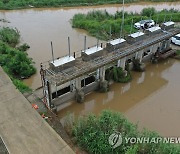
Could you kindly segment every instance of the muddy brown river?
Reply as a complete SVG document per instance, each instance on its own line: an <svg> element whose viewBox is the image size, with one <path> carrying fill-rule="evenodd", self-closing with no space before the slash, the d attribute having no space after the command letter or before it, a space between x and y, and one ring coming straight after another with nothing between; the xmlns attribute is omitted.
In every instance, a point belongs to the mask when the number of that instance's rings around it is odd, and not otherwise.
<svg viewBox="0 0 180 154"><path fill-rule="evenodd" d="M88 35L85 31L71 28L70 19L72 19L73 15L77 13L86 13L93 10L106 10L110 13L114 13L122 10L122 5L118 4L119 5L107 5L84 7L86 6L80 7L53 8L39 9L30 9L7 11L0 11L0 19L2 18L11 22L9 23L4 23L0 22L0 26L9 26L16 27L21 33L22 38L22 42L27 42L31 47L28 52L29 56L33 58L38 71L36 75L25 81L30 87L34 89L38 88L41 84L40 80L39 71L40 63L51 59L50 41L53 41L55 57L63 56L68 54L68 48L67 37L70 36L71 40L71 46L72 52L78 51L83 49L83 43L84 35ZM153 7L157 9L157 10L168 9L174 8L180 10L180 0L179 2L165 3L143 3L125 4L125 11L132 12L140 12L144 8L149 7ZM97 41L94 37L88 36L87 39L87 46L95 45Z"/></svg>
<svg viewBox="0 0 180 154"><path fill-rule="evenodd" d="M68 111L72 117L76 117L92 112L97 114L104 109L110 109L122 112L131 121L135 123L139 122L139 127L141 128L145 127L151 130L154 130L165 136L180 136L180 125L179 121L180 117L180 102L178 94L180 90L180 61L170 60L157 65L148 65L146 73L133 73L133 79L131 83L125 84L112 84L109 92L104 94L94 92L86 96L85 103L79 104L72 102L68 103L59 113L59 117L63 123L67 116L66 117ZM67 37L70 36L71 40L71 46L72 52L78 51L83 48L83 41L84 35L88 35L85 31L71 28L70 20L75 13L86 13L93 10L106 10L111 13L122 10L122 5L101 5L103 6L85 7L57 8L13 10L14 11L0 11L0 19L2 18L7 20L11 23L4 23L0 22L0 26L5 26L16 27L21 33L22 41L27 43L32 47L28 51L29 56L33 58L38 71L34 76L24 82L34 89L38 88L41 85L39 73L39 67L40 63L51 59L50 41L53 41L55 58L68 54L68 48ZM146 7L154 7L158 10L174 8L180 10L180 2L164 3L149 3L125 4L125 11L131 12L139 12ZM87 46L95 45L97 40L93 37L89 36L87 38Z"/></svg>
<svg viewBox="0 0 180 154"><path fill-rule="evenodd" d="M74 102L70 102L61 107L65 109L62 109L58 115L63 125L67 120L75 120L77 117L91 113L99 114L103 109L110 109L116 111L122 112L130 121L134 123L138 123L140 129L144 128L144 127L157 132L164 136L180 136L180 121L179 123L180 115L180 99L179 95L180 89L180 61L170 59L165 61L158 64L147 64L146 71L142 73L132 72L133 79L130 83L124 84L117 83L110 86L110 91L106 93L102 93L94 92L90 94L85 97L85 103L81 104Z"/></svg>

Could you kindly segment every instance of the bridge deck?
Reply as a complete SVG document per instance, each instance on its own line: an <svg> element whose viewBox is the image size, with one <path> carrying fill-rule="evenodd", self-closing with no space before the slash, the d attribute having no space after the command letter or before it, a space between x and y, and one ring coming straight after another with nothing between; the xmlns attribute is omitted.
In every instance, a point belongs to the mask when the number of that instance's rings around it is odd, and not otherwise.
<svg viewBox="0 0 180 154"><path fill-rule="evenodd" d="M30 104L18 90L17 91L8 76L4 72L0 66L0 134L10 154L16 154L65 154L65 153L69 154L74 153L70 148L64 141L41 117L31 106ZM0 152L1 154L1 149Z"/></svg>
<svg viewBox="0 0 180 154"><path fill-rule="evenodd" d="M68 69L65 69L59 72L55 72L49 69L46 69L47 74L46 76L49 81L58 85L60 85L74 79L83 75L83 74L87 74L94 71L99 68L115 61L122 58L132 54L147 47L157 43L164 40L164 39L168 39L177 34L180 33L180 29L178 28L174 28L172 29L171 29L166 32L161 32L157 34L150 36L146 35L146 37L142 40L144 41L139 41L132 44L128 44L124 47L120 49L118 49L112 52L108 52L107 55L106 56L102 56L92 60L88 61L84 61L80 58L77 58L75 61L75 65ZM103 52L107 52L108 51L105 51Z"/></svg>

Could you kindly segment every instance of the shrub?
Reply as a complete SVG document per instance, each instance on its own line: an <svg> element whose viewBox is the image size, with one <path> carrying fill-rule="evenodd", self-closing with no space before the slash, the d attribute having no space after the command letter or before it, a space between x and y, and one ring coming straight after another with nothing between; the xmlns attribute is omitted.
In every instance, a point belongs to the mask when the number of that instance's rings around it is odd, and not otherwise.
<svg viewBox="0 0 180 154"><path fill-rule="evenodd" d="M13 47L14 47L19 43L20 39L20 34L18 30L17 29L13 29L8 27L2 27L4 28L0 29L0 39L1 41L6 43Z"/></svg>
<svg viewBox="0 0 180 154"><path fill-rule="evenodd" d="M16 79L12 79L13 83L16 87L21 93L30 92L31 90L28 86L24 84L25 83L20 80Z"/></svg>
<svg viewBox="0 0 180 154"><path fill-rule="evenodd" d="M93 36L97 37L98 39L107 40L119 37L120 35L120 29L122 22L122 12L117 11L114 15L110 14L106 11L92 11L85 14L78 14L74 15L71 21L72 21L72 27L77 28L85 29L86 30ZM125 12L125 17L123 31L123 35L127 36L130 32L133 33L137 31L138 30L134 28L133 24L138 21L143 20L151 18L150 17L156 21L157 21L158 18L158 23L160 23L164 22L165 15L166 17L166 21L171 19L171 17L173 21L178 22L180 21L180 14L178 10L170 9L172 10L163 10L159 12L158 12L153 8L144 8L140 14L136 13L129 13ZM110 26L111 28L111 38L110 35ZM133 19L133 23L132 22Z"/></svg>
<svg viewBox="0 0 180 154"><path fill-rule="evenodd" d="M3 66L3 70L8 74L11 79L13 83L16 87L21 93L28 92L32 91L31 90L24 82L20 80L15 78L12 76L10 71L8 67L7 66Z"/></svg>
<svg viewBox="0 0 180 154"><path fill-rule="evenodd" d="M180 50L177 50L176 54L179 55L180 55Z"/></svg>
<svg viewBox="0 0 180 154"><path fill-rule="evenodd" d="M137 125L135 125L129 122L121 113L108 110L103 110L99 116L96 116L92 114L87 116L88 117L82 117L76 122L72 128L72 134L74 138L75 136L75 140L80 147L85 150L89 153L98 153L109 154L113 153L132 154L146 153L157 154L171 154L176 154L180 153L180 145L164 144L161 142L158 144L152 144L154 143L146 144L137 144L139 143L134 144L126 143L125 140L122 140L122 144L118 147L116 148L112 148L108 141L109 137L112 133L119 132L123 138L126 137L146 137L151 139L154 137L158 137L160 136L156 133L145 130L141 132L137 130Z"/></svg>
<svg viewBox="0 0 180 154"><path fill-rule="evenodd" d="M16 48L19 50L22 51L26 51L31 47L26 43L23 44Z"/></svg>
<svg viewBox="0 0 180 154"><path fill-rule="evenodd" d="M13 75L19 78L27 78L34 74L36 71L36 70L33 65L32 59L28 58L28 57L27 53L19 51L19 50L9 47L9 46L2 42L0 42L0 52L2 53L0 56L1 63L0 61L1 66L7 66L11 73Z"/></svg>
<svg viewBox="0 0 180 154"><path fill-rule="evenodd" d="M20 37L20 35L17 29L5 28L5 27L0 30L0 66L2 66L4 70L9 76L13 82L14 84L22 93L26 91L30 91L30 88L23 83L20 79L28 78L29 77L35 73L36 73L36 70L34 66L33 67L33 62L31 58L28 58L28 56L26 52L21 52L25 50L30 47L26 44L24 44L16 49L15 46L19 43Z"/></svg>
<svg viewBox="0 0 180 154"><path fill-rule="evenodd" d="M107 81L112 80L114 80L116 82L125 83L129 82L132 78L129 70L127 68L127 72L123 71L121 67L115 67L115 66L112 68L107 69L105 74L105 78Z"/></svg>
<svg viewBox="0 0 180 154"><path fill-rule="evenodd" d="M152 8L145 8L141 11L141 15L144 16L150 17L156 14L156 12L155 8L151 7Z"/></svg>

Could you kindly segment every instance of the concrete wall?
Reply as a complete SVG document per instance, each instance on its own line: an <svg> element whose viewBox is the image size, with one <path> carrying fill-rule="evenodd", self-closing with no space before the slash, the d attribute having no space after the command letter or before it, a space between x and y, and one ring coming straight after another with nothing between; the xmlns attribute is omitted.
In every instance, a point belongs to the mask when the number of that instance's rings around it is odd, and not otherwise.
<svg viewBox="0 0 180 154"><path fill-rule="evenodd" d="M99 82L94 82L82 88L82 90L83 90L85 94L87 94L93 91L98 89L99 85Z"/></svg>
<svg viewBox="0 0 180 154"><path fill-rule="evenodd" d="M75 93L77 92L70 92L65 94L61 96L60 96L52 101L52 103L56 106L60 105L66 102L71 101L75 99Z"/></svg>
<svg viewBox="0 0 180 154"><path fill-rule="evenodd" d="M69 92L63 95L58 97L59 98L54 99L52 103L56 106L58 106L66 102L70 101L75 100L75 97L76 91L72 91L74 92ZM86 94L87 94L93 91L98 89L99 85L99 82L94 82L82 88L83 92Z"/></svg>

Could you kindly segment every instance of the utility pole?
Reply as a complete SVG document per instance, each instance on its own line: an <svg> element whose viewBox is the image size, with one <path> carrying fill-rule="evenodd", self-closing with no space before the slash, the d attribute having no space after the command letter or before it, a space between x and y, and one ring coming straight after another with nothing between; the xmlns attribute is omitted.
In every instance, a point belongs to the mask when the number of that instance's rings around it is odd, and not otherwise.
<svg viewBox="0 0 180 154"><path fill-rule="evenodd" d="M68 37L68 44L69 56L70 58L70 37Z"/></svg>
<svg viewBox="0 0 180 154"><path fill-rule="evenodd" d="M133 18L131 24L130 34L132 34L133 21Z"/></svg>
<svg viewBox="0 0 180 154"><path fill-rule="evenodd" d="M110 39L111 41L112 32L112 28L110 24L110 33L109 31L110 35Z"/></svg>
<svg viewBox="0 0 180 154"><path fill-rule="evenodd" d="M86 35L84 38L84 52L86 52Z"/></svg>
<svg viewBox="0 0 180 154"><path fill-rule="evenodd" d="M53 64L54 62L54 54L52 41L51 42L51 46L52 56Z"/></svg>
<svg viewBox="0 0 180 154"><path fill-rule="evenodd" d="M122 19L121 29L120 34L120 40L122 38L124 25L124 0L123 1L123 6Z"/></svg>
<svg viewBox="0 0 180 154"><path fill-rule="evenodd" d="M158 25L159 17L159 13L157 16L156 25Z"/></svg>

